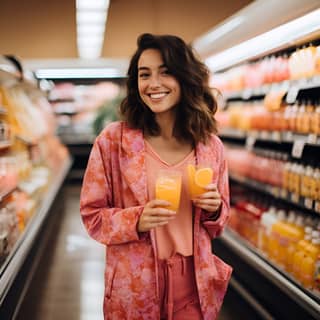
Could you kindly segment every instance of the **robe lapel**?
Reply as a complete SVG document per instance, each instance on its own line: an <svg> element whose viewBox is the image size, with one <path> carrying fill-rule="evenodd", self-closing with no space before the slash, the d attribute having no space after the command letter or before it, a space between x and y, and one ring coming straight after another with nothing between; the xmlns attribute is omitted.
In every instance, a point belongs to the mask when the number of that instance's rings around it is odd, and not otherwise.
<svg viewBox="0 0 320 320"><path fill-rule="evenodd" d="M128 128L123 122L122 127L120 154L119 157L120 169L129 187L140 205L146 204L148 195L147 194L147 179L146 175L145 154L145 150L143 136L141 130L135 130Z"/></svg>
<svg viewBox="0 0 320 320"><path fill-rule="evenodd" d="M213 144L209 144L205 145L203 143L199 143L196 148L196 152L197 160L198 164L211 164L214 169L216 167L217 159L215 153L215 151L212 145Z"/></svg>

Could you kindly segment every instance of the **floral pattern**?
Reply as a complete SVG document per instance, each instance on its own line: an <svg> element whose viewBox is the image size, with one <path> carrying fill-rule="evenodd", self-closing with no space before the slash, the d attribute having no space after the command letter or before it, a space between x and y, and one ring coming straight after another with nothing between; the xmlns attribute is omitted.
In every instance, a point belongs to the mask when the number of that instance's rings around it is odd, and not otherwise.
<svg viewBox="0 0 320 320"><path fill-rule="evenodd" d="M147 179L146 175L144 142L142 134L139 130L130 129L124 122L114 122L107 126L96 139L91 152L86 171L81 192L80 209L83 222L90 236L107 247L107 254L105 274L105 284L104 315L105 319L118 320L128 319L132 320L145 319L155 320L160 318L157 269L156 261L157 257L154 240L154 232L138 233L136 227L139 218L147 201ZM205 214L199 209L195 210L194 229L194 249L195 271L202 313L205 320L211 320L216 319L224 297L232 270L230 266L211 253L211 239L221 233L229 215L229 193L227 169L223 154L223 146L218 137L212 136L210 143L206 145L200 143L196 150L199 163L212 163L216 174L213 182L217 184L222 197L221 216L215 221L208 220Z"/></svg>

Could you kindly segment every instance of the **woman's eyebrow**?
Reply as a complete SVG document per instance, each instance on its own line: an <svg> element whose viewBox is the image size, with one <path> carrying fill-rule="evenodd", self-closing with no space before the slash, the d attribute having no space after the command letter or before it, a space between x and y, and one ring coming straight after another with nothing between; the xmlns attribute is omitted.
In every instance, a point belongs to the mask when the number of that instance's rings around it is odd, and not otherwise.
<svg viewBox="0 0 320 320"><path fill-rule="evenodd" d="M138 71L143 70L149 70L149 68L147 67L141 66L143 67L138 67Z"/></svg>

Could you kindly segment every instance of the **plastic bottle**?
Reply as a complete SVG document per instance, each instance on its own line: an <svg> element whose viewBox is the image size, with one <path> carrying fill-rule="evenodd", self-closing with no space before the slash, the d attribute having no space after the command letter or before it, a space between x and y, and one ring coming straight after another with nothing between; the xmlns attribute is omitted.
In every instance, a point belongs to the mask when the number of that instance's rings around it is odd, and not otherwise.
<svg viewBox="0 0 320 320"><path fill-rule="evenodd" d="M319 232L317 231L313 231L312 234L312 238L311 242L306 248L303 258L301 262L299 278L303 286L304 286L309 289L312 289L313 284L314 280L315 266L317 258L320 252L320 243Z"/></svg>
<svg viewBox="0 0 320 320"><path fill-rule="evenodd" d="M300 269L301 262L303 258L305 248L311 243L311 238L312 228L308 226L308 227L305 228L305 234L303 239L297 242L296 251L293 256L293 262L291 267L289 267L289 270L292 270L292 274L297 280L299 279Z"/></svg>
<svg viewBox="0 0 320 320"><path fill-rule="evenodd" d="M286 214L284 210L278 210L277 215L277 221L272 225L271 230L269 242L269 250L268 248L269 257L276 262L279 263L279 258L282 254L282 239L286 229L285 224Z"/></svg>
<svg viewBox="0 0 320 320"><path fill-rule="evenodd" d="M294 223L289 225L289 240L290 238L289 244L287 248L285 263L285 269L290 273L292 272L293 266L293 261L294 255L297 249L299 241L300 241L304 238L305 234L305 229L304 224L303 217L301 214L296 217ZM310 231L311 233L311 229L310 227Z"/></svg>
<svg viewBox="0 0 320 320"><path fill-rule="evenodd" d="M268 210L263 213L261 217L259 230L258 235L258 248L266 254L268 254L268 250L269 242L271 231L272 226L277 220L275 207L271 206Z"/></svg>

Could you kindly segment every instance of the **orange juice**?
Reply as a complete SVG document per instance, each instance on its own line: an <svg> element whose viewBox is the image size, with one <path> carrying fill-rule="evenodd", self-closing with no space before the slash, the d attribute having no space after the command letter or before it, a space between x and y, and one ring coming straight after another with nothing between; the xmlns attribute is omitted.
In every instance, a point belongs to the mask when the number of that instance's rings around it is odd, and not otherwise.
<svg viewBox="0 0 320 320"><path fill-rule="evenodd" d="M171 210L177 211L179 207L181 190L182 177L180 172L168 170L160 170L156 182L155 191L156 199L165 200L171 203L171 205L165 207Z"/></svg>
<svg viewBox="0 0 320 320"><path fill-rule="evenodd" d="M307 288L312 289L314 280L314 276L316 265L317 258L320 252L320 238L315 238L317 239L312 239L311 243L306 249L305 255L304 256L301 262L300 270L299 279L303 285Z"/></svg>
<svg viewBox="0 0 320 320"><path fill-rule="evenodd" d="M305 234L304 238L297 242L296 251L293 256L292 271L291 271L296 280L299 280L301 265L302 260L305 254L305 251L308 246L311 242L311 231L312 230L307 227L305 230Z"/></svg>
<svg viewBox="0 0 320 320"><path fill-rule="evenodd" d="M213 172L213 170L209 167L200 167L196 169L195 165L189 164L187 170L188 170L188 174L189 190L191 197L192 198L196 197L206 192L207 191L205 187L212 182Z"/></svg>

